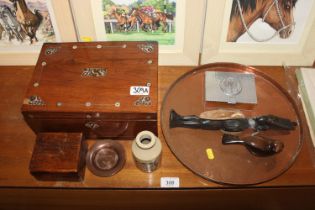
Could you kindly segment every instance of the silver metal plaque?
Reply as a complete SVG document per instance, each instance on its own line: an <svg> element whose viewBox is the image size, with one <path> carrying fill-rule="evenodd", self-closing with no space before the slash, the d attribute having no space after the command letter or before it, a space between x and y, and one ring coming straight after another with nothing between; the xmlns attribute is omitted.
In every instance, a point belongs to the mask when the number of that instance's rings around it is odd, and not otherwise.
<svg viewBox="0 0 315 210"><path fill-rule="evenodd" d="M226 102L231 104L240 103L245 103L256 104L257 100L255 80L255 75L250 73L221 72L211 71L205 72L205 97L206 101Z"/></svg>

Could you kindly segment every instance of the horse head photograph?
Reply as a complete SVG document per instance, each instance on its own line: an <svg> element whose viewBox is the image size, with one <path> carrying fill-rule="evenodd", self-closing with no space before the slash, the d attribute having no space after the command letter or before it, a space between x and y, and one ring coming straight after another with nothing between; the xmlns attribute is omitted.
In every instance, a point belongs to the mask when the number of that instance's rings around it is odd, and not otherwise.
<svg viewBox="0 0 315 210"><path fill-rule="evenodd" d="M288 39L294 32L295 27L294 10L296 5L300 0L233 0L230 16L227 38L227 42L236 42L242 35L246 33L253 41L258 42L265 42L270 40L277 36L283 39ZM273 34L263 38L251 32L250 29L253 24L256 20L262 20L261 24L266 24L274 30Z"/></svg>

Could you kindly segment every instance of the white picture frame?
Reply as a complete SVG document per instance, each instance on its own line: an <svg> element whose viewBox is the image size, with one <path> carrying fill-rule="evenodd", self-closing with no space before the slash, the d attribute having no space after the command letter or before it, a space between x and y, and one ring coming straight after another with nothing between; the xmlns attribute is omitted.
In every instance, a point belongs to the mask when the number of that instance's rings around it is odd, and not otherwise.
<svg viewBox="0 0 315 210"><path fill-rule="evenodd" d="M190 0L177 0L176 17L176 44L173 46L159 46L159 65L171 65L184 66L182 65L194 66L198 65L203 31L203 23L205 10L206 0L200 0L196 1ZM79 41L106 41L106 37L101 7L102 3L101 0L70 0L71 6L75 21ZM80 14L84 13L84 17Z"/></svg>
<svg viewBox="0 0 315 210"><path fill-rule="evenodd" d="M56 42L64 42L77 41L76 34L73 22L70 6L68 1L52 0L47 0L47 5L56 38ZM41 45L29 45L25 44L20 46L15 46L1 47L0 52L0 65L4 66L19 65L35 65L37 61L41 49ZM27 40L24 41L27 42Z"/></svg>
<svg viewBox="0 0 315 210"><path fill-rule="evenodd" d="M315 58L315 2L313 4L306 22L303 33L300 37L299 41L290 43L250 43L226 42L227 30L229 22L231 9L233 0L224 0L220 1L212 0L207 0L207 9L205 23L203 45L202 49L201 64L204 64L214 62L230 62L241 63L247 65L292 65L296 66L307 65L312 65Z"/></svg>

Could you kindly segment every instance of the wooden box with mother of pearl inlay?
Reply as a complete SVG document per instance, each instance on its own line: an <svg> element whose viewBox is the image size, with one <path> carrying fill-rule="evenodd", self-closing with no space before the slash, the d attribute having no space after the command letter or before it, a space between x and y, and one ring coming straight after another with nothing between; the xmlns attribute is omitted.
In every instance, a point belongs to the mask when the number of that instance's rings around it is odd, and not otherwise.
<svg viewBox="0 0 315 210"><path fill-rule="evenodd" d="M43 45L29 86L22 105L22 112L27 123L35 133L44 132L82 132L86 138L133 139L141 130L149 130L157 135L157 118L158 46L157 42L78 42L74 43L47 43Z"/></svg>

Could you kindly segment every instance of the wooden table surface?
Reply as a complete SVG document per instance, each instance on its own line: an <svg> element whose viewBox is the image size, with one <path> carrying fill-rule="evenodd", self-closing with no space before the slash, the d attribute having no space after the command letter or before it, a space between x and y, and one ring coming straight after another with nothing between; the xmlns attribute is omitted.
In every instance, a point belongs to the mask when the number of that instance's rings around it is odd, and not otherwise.
<svg viewBox="0 0 315 210"><path fill-rule="evenodd" d="M246 201L246 195L263 196L272 200L272 196L279 199L275 205L284 206L291 208L301 202L308 205L312 203L311 200L315 198L315 152L307 129L302 149L297 159L291 168L280 176L270 181L257 185L245 187L225 186L206 180L196 175L182 165L171 152L165 142L160 128L159 137L162 142L163 149L161 167L153 173L144 173L137 169L131 155L131 140L120 141L126 149L126 163L122 171L111 177L104 178L95 176L86 168L84 182L56 182L38 181L29 174L28 167L35 140L35 135L24 121L20 111L21 104L33 70L33 66L24 66L22 67L0 67L0 189L0 206L11 206L15 199L20 200L20 204L35 204L26 198L36 196L53 195L63 197L63 203L67 203L66 198L72 199L77 196L83 196L79 193L93 192L85 198L93 199L105 195L112 195L106 199L114 207L116 200L122 196L127 201L134 201L134 206L138 205L138 200L134 196L146 195L151 196L147 201L153 202L156 195L173 197L182 200L182 209L189 208L194 201L200 200L200 205L212 200L212 206L220 206L219 199L227 193L235 199L243 197ZM159 108L168 87L180 76L194 67L159 67ZM161 190L160 185L160 177L180 177L180 190ZM285 87L286 83L283 69L279 67L257 67L268 74ZM253 205L260 199L256 197L247 202L248 206ZM171 205L172 201L160 196L159 201L164 199ZM293 200L285 200L288 195L293 196ZM40 201L36 201L36 205L46 205ZM68 198L67 190L71 190L72 195ZM238 195L237 190L241 190L242 196ZM90 146L95 140L88 140ZM131 207L129 203L122 207ZM81 203L84 208L83 201L75 201ZM146 207L152 205L145 202ZM225 206L232 205L226 202ZM145 194L150 191L153 194ZM295 203L294 199L300 199Z"/></svg>

